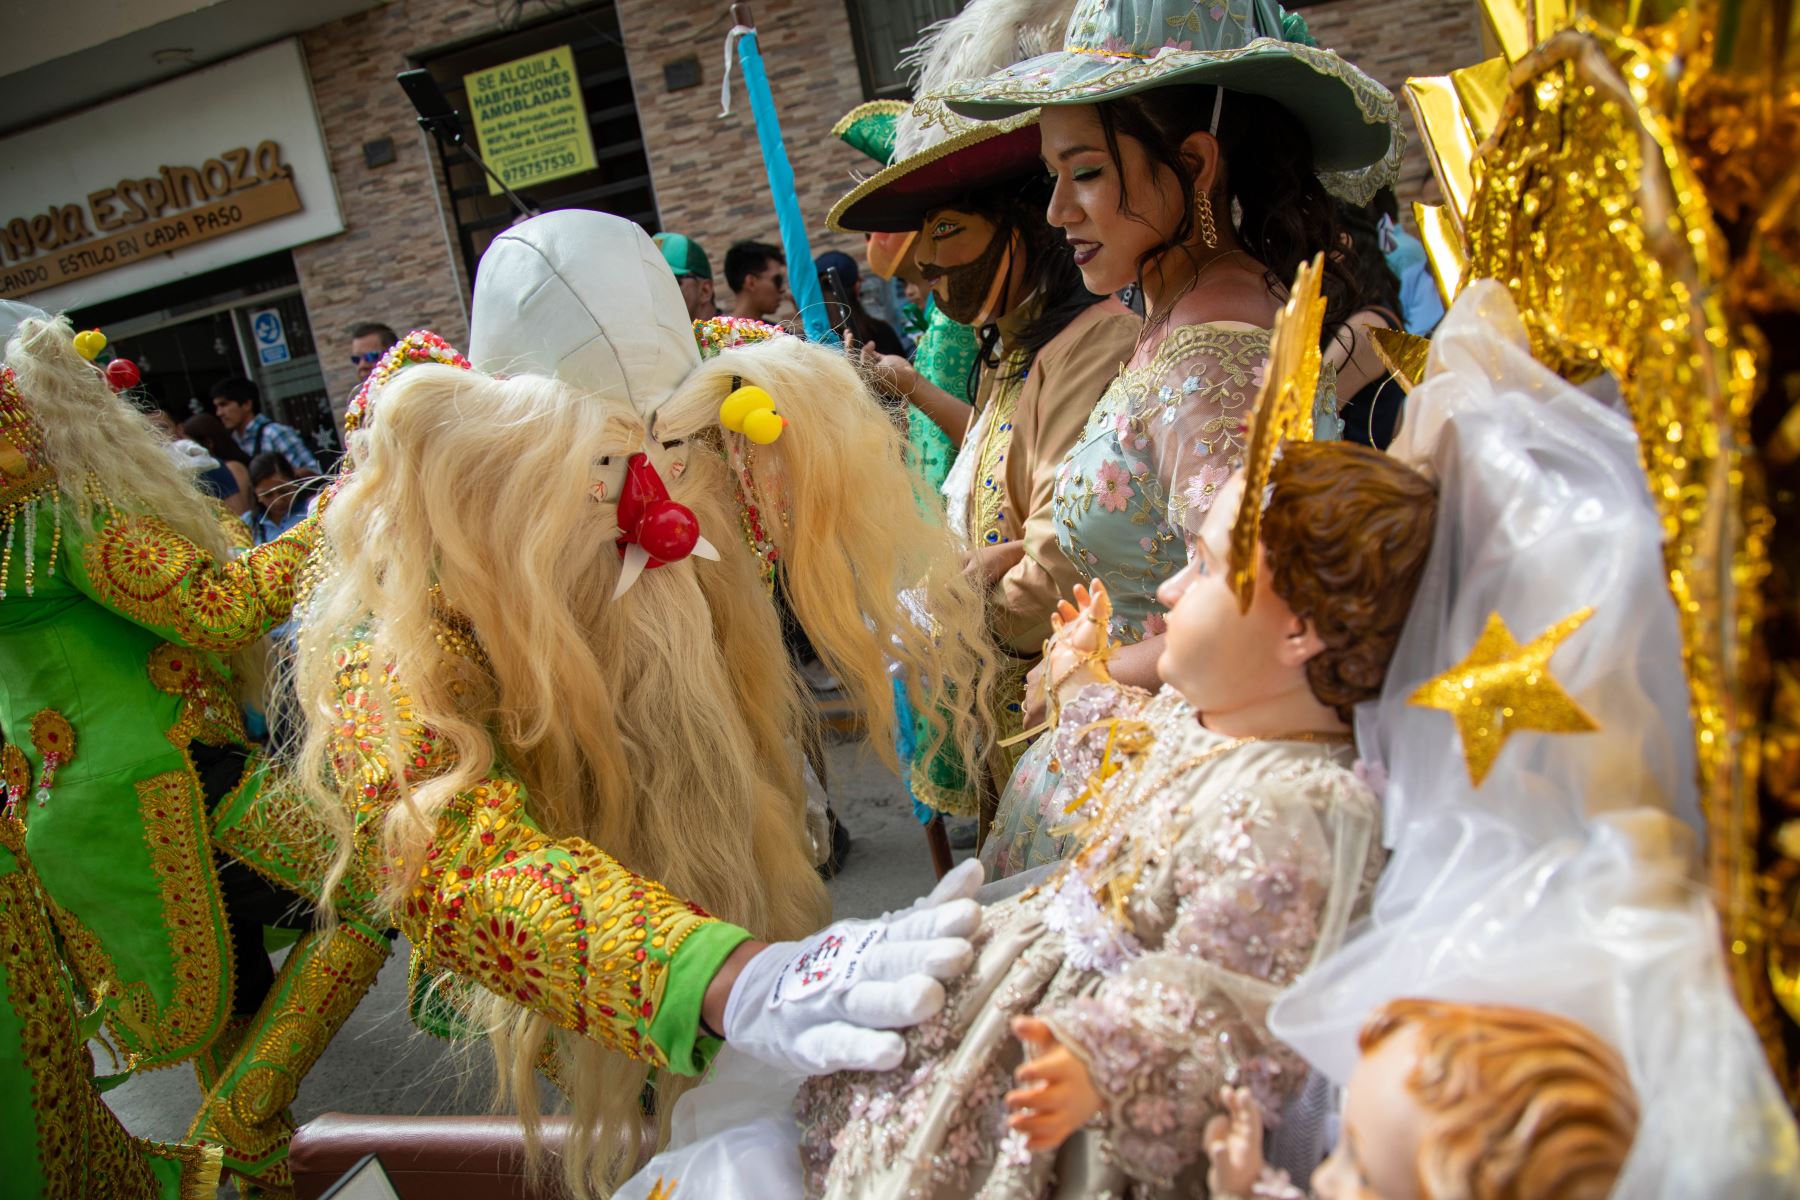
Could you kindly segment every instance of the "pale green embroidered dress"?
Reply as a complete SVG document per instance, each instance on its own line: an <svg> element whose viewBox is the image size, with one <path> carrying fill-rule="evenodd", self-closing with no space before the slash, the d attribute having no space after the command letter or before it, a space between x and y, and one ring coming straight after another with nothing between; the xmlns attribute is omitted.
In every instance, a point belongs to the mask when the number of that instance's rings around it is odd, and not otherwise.
<svg viewBox="0 0 1800 1200"><path fill-rule="evenodd" d="M1242 459L1247 421L1262 383L1271 331L1242 323L1210 323L1172 328L1148 363L1123 369L1094 409L1081 437L1060 468L1054 502L1060 548L1083 573L1106 583L1114 606L1110 634L1114 641L1129 645L1164 632L1164 613L1154 598L1157 588L1187 563L1179 521L1184 511L1204 512ZM981 854L991 880L1061 858L1066 840L1052 831L1063 822L1050 738L1042 738L1019 760ZM1330 379L1322 381L1314 418L1320 440L1335 439L1340 431Z"/></svg>

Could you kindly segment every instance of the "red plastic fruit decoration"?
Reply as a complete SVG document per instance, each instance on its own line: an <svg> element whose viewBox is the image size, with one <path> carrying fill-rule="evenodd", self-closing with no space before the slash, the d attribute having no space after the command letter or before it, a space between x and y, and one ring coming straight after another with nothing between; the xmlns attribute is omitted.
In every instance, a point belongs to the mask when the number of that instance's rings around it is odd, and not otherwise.
<svg viewBox="0 0 1800 1200"><path fill-rule="evenodd" d="M104 369L105 378L115 392L124 391L137 386L141 380L141 374L136 364L129 359L117 358L107 364Z"/></svg>
<svg viewBox="0 0 1800 1200"><path fill-rule="evenodd" d="M636 542L651 557L651 567L681 560L692 553L700 537L699 523L690 509L670 499L666 486L646 455L637 452L627 460L627 473L618 508L618 520L621 531L619 546L622 554L626 545Z"/></svg>

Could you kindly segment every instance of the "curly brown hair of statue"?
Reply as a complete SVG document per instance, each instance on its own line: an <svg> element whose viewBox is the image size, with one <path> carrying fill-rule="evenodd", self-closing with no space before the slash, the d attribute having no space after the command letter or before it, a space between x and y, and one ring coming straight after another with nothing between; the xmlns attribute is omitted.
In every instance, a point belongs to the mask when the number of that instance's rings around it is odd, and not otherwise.
<svg viewBox="0 0 1800 1200"><path fill-rule="evenodd" d="M1438 495L1431 480L1380 451L1346 442L1288 443L1271 471L1272 492L1261 519L1260 536L1274 591L1301 618L1310 622L1326 648L1307 663L1308 682L1315 696L1348 723L1355 704L1378 696L1430 550Z"/></svg>
<svg viewBox="0 0 1800 1200"><path fill-rule="evenodd" d="M1548 1013L1514 1007L1403 999L1387 1003L1363 1028L1358 1044L1365 1055L1392 1036L1410 1034L1417 1038L1416 1065L1405 1083L1427 1121L1417 1163L1421 1200L1606 1200L1634 1143L1639 1121L1638 1101L1624 1063L1615 1050L1581 1024Z"/></svg>

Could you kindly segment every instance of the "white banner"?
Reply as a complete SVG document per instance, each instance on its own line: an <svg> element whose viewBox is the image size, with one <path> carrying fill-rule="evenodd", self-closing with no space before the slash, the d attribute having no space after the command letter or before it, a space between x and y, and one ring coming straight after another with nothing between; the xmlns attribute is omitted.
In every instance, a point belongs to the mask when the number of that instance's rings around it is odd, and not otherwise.
<svg viewBox="0 0 1800 1200"><path fill-rule="evenodd" d="M342 232L344 225L302 52L297 39L289 39L42 126L0 139L0 297L28 297L31 303L50 310L80 308Z"/></svg>

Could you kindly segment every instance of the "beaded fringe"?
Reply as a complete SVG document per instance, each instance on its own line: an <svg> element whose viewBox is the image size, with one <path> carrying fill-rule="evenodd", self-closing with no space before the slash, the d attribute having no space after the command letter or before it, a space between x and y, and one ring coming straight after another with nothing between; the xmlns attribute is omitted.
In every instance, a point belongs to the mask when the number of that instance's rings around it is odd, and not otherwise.
<svg viewBox="0 0 1800 1200"><path fill-rule="evenodd" d="M7 512L4 541L0 548L0 601L6 598L15 541L23 526L23 574L25 595L34 596L38 509L42 499L34 498L23 501ZM53 492L47 501L52 510L53 534L46 574L54 578L60 550L61 520L60 493Z"/></svg>

